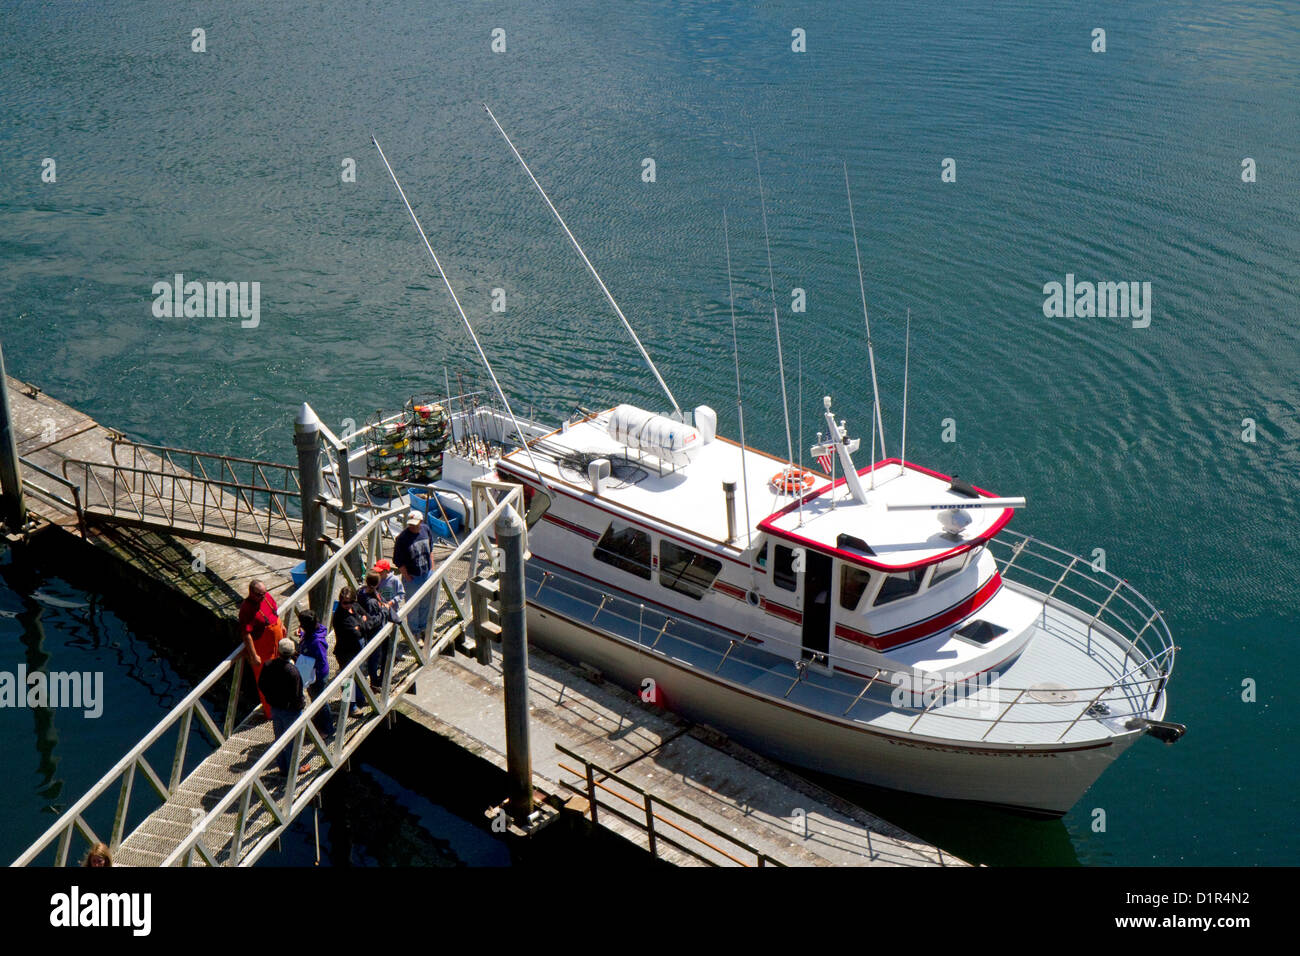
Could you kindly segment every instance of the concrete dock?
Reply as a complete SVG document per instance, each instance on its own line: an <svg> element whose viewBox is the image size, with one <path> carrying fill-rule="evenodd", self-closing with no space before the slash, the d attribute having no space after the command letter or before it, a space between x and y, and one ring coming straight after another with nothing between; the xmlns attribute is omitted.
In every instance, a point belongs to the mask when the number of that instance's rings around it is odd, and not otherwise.
<svg viewBox="0 0 1300 956"><path fill-rule="evenodd" d="M641 701L639 697L534 647L529 650L532 764L536 789L565 797L583 788L581 769L554 747L560 744L721 829L789 866L930 866L966 864L708 728ZM505 731L501 715L501 669L499 656L488 666L459 655L439 661L421 675L418 690L398 707L409 717L505 769ZM600 823L645 848L645 831L603 814ZM660 843L657 856L679 865L700 865L693 857Z"/></svg>
<svg viewBox="0 0 1300 956"><path fill-rule="evenodd" d="M556 750L557 743L618 774L620 778L689 813L782 864L806 866L929 866L966 864L701 725L692 724L537 649L530 650L532 768L535 788L573 814L591 811L576 795L585 788L580 764ZM79 520L75 511L36 494L27 494L27 508L42 526L33 535L52 538L45 551L74 547L63 536L79 538L142 590L165 591L173 602L188 605L228 649L235 647L234 615L251 579L260 578L278 595L290 590L289 569L297 559L249 548L189 540L182 535ZM402 717L504 769L506 765L500 652L488 666L462 655L438 657L419 673L417 686L397 707ZM115 432L22 381L8 378L11 412L21 457L58 476L67 460L113 463ZM736 862L705 844L704 861L659 841L655 856L678 865ZM645 831L602 811L598 824L642 847L649 847ZM60 482L30 470L23 476L58 497L70 493ZM241 744L244 761L266 746L255 734ZM83 503L93 505L104 489L80 487ZM186 823L185 813L171 823Z"/></svg>
<svg viewBox="0 0 1300 956"><path fill-rule="evenodd" d="M275 594L285 593L291 583L288 572L297 560L241 547L191 541L175 534L89 522L82 533L74 511L37 494L26 494L27 511L47 528L57 528L81 538L145 586L168 590L193 602L202 612L231 621L233 638L233 619L252 579L262 579ZM8 377L9 399L19 456L61 477L64 461L84 460L113 465L112 444L119 434L25 382ZM22 477L56 495L66 497L68 490L54 479L28 468ZM97 490L81 487L83 504L96 502Z"/></svg>

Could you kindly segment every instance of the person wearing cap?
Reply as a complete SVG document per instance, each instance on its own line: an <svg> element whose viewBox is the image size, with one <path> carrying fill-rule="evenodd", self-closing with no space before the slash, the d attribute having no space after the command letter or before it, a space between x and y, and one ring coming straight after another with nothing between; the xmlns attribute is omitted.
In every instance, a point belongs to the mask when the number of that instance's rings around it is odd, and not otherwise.
<svg viewBox="0 0 1300 956"><path fill-rule="evenodd" d="M413 593L426 582L433 569L432 536L424 522L424 514L413 509L408 515L405 528L394 541L393 563L401 572L406 592ZM427 596L412 611L408 619L409 624L417 639L424 640L427 625L428 603Z"/></svg>
<svg viewBox="0 0 1300 956"><path fill-rule="evenodd" d="M264 664L258 682L259 689L271 706L273 727L276 741L283 736L304 709L304 689L301 675L294 662L295 642L287 637L280 640L278 646L278 657ZM277 757L278 770L288 776L291 746L285 746ZM299 773L307 773L310 769L309 762L304 762L299 769Z"/></svg>
<svg viewBox="0 0 1300 956"><path fill-rule="evenodd" d="M401 578L393 572L393 563L387 559L380 559L374 566L373 570L379 574L379 592L382 600L392 608L394 615L399 611L405 600L405 589Z"/></svg>

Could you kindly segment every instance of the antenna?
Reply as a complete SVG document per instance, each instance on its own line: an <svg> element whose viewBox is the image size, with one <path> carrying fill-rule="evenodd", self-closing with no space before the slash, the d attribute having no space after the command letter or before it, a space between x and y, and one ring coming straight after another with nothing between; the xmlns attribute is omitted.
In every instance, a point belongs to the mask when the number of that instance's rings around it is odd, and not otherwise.
<svg viewBox="0 0 1300 956"><path fill-rule="evenodd" d="M902 449L900 455L900 476L904 473L906 460L905 456L906 440L907 404L908 390L908 373L910 353L910 307L907 312L907 318L905 342L905 372L902 425Z"/></svg>
<svg viewBox="0 0 1300 956"><path fill-rule="evenodd" d="M740 434L742 479L745 491L746 548L752 543L752 527L749 503L749 487L747 477L745 434L737 331L734 306L734 295L729 248L729 235L725 207L723 211L724 233L724 243L726 254L730 306L737 393L737 404Z"/></svg>
<svg viewBox="0 0 1300 956"><path fill-rule="evenodd" d="M870 489L874 490L875 486L876 461L875 456L877 421L873 418L872 423L871 452L871 460L872 464Z"/></svg>
<svg viewBox="0 0 1300 956"><path fill-rule="evenodd" d="M517 149L485 102L483 107L559 223L625 327L658 383L669 399L680 420L684 420L684 415L675 398L626 317L573 234Z"/></svg>
<svg viewBox="0 0 1300 956"><path fill-rule="evenodd" d="M783 359L783 354L777 308L775 299L772 261L761 175L761 170L755 135L754 142L754 151L760 196L769 274L769 281L777 346L787 444L789 464L793 467L793 456Z"/></svg>
<svg viewBox="0 0 1300 956"><path fill-rule="evenodd" d="M412 219L427 250L439 272L472 341L513 424L535 473L547 491L554 491L540 471L533 456L531 447L516 418L482 347L448 278L394 172L376 138L372 134L372 140L398 191L400 196Z"/></svg>
<svg viewBox="0 0 1300 956"><path fill-rule="evenodd" d="M803 452L802 423L802 349L797 354L797 406L798 428L798 444L801 450L799 466L799 474L803 473ZM803 515L802 510L803 498L802 493L799 498L799 526L803 525Z"/></svg>
<svg viewBox="0 0 1300 956"><path fill-rule="evenodd" d="M856 231L856 226L846 162L843 162L847 194L853 238L867 338L867 343L872 382L876 418L873 424L873 431L878 425L880 433L881 457L887 457L884 447L884 431L882 422L873 346L869 321L861 262ZM873 466L875 461L874 455L875 443L873 438L872 450ZM874 486L874 467L873 469L873 488Z"/></svg>

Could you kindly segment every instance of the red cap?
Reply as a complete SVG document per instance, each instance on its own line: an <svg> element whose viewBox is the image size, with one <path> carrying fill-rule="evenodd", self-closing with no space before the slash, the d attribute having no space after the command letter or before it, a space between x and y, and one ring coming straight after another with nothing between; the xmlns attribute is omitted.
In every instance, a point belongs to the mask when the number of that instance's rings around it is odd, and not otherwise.
<svg viewBox="0 0 1300 956"><path fill-rule="evenodd" d="M381 559L375 563L373 570L379 572L388 571L392 569L392 563L387 559Z"/></svg>

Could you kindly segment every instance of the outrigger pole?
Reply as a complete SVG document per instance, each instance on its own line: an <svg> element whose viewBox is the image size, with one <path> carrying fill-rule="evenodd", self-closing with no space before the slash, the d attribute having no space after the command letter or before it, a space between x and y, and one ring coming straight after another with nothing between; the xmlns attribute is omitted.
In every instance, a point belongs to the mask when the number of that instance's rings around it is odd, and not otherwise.
<svg viewBox="0 0 1300 956"><path fill-rule="evenodd" d="M791 434L781 338L778 313L775 298L773 268L761 176L761 170L755 133L754 140L754 151L760 198L769 273L769 280L776 338L783 404L783 409L788 451L788 460L791 470L794 466Z"/></svg>
<svg viewBox="0 0 1300 956"><path fill-rule="evenodd" d="M526 436L514 415L508 400L452 286L393 170L376 138L372 134L372 141L393 181L404 204L455 305L473 344L491 379L494 387L518 435L532 467L542 485L549 491L553 491L538 467Z"/></svg>
<svg viewBox="0 0 1300 956"><path fill-rule="evenodd" d="M484 102L483 107L555 217L620 319L658 383L670 400L679 420L684 420L684 415L675 398L628 320L566 223L489 107Z"/></svg>
<svg viewBox="0 0 1300 956"><path fill-rule="evenodd" d="M872 340L870 328L860 254L856 232L856 225L847 170L847 163L843 162L846 190L850 214L853 238L864 318L875 408L875 422L873 427L879 431L880 436L881 458L887 457L884 445L884 434ZM874 455L875 443L873 438L872 452L874 465ZM874 486L874 466L873 468L873 488Z"/></svg>

